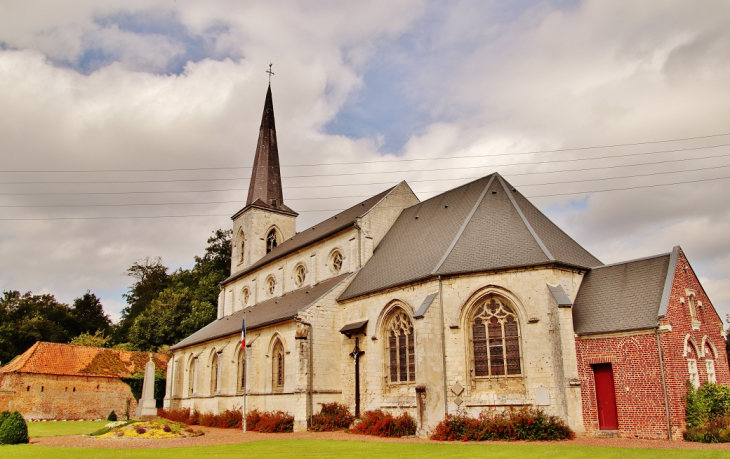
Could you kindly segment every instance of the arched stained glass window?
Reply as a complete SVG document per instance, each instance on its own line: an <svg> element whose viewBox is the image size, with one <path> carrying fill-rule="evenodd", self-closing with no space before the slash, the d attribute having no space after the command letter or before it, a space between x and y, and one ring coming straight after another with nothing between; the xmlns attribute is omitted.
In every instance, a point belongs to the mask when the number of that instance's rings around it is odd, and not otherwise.
<svg viewBox="0 0 730 459"><path fill-rule="evenodd" d="M406 312L399 308L392 312L386 323L387 347L387 353L389 361L389 381L392 383L415 382L415 355L414 334L412 321Z"/></svg>
<svg viewBox="0 0 730 459"><path fill-rule="evenodd" d="M474 375L478 377L501 376L521 375L520 340L519 327L516 314L507 304L497 297L490 297L476 307L470 320L472 337L473 365Z"/></svg>
<svg viewBox="0 0 730 459"><path fill-rule="evenodd" d="M197 374L197 358L192 358L189 363L188 376L188 393L191 397L195 392L195 381Z"/></svg>

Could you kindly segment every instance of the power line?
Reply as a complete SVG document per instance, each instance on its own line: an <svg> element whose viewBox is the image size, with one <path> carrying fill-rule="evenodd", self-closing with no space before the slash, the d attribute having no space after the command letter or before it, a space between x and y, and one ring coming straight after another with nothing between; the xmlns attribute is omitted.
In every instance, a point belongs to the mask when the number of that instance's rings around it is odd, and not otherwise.
<svg viewBox="0 0 730 459"><path fill-rule="evenodd" d="M192 193L247 191L247 188L227 188L223 189L192 190L142 191L100 192L60 192L38 193L0 193L0 196L70 196L93 195L113 195ZM619 165L548 171L538 171L507 174L511 177L533 175L542 175L559 173L580 172L644 166L690 161L721 158L730 156L730 154L700 157L686 158ZM354 183L323 185L285 186L283 190L298 189L307 189L362 186L385 185L393 185L394 181L382 182ZM461 177L430 179L408 180L408 183L414 183L433 182L476 179L482 177L481 175Z"/></svg>
<svg viewBox="0 0 730 459"><path fill-rule="evenodd" d="M709 149L730 146L730 144L721 144L719 145L669 150L664 150L632 154L614 155L599 157L564 159L529 162L457 167L424 169L414 169L383 171L327 174L320 174L285 176L281 177L286 179L297 178L307 178L330 177L399 173L428 172L470 169L479 169L501 167L544 164L550 163L587 161L651 155L656 154ZM153 183L199 182L243 180L247 177L234 177L232 178L192 179L154 180L124 181L114 181L110 180L100 181L37 181L15 182L0 182L3 185L55 184L128 184ZM717 155L714 157L722 157L728 155Z"/></svg>
<svg viewBox="0 0 730 459"><path fill-rule="evenodd" d="M52 217L30 218L0 218L0 221L35 221L58 220L91 220L114 219L147 219L170 218L209 217L227 217L227 214L189 214L187 215L140 216L116 216L82 217ZM650 188L675 186L686 184L696 184L700 182L707 182L721 180L730 179L730 176L697 180L692 180L662 184L644 185L629 187L624 187L563 193L559 193L540 195L524 196L529 199L562 196L588 194L641 189ZM347 209L319 209L317 210L306 210L300 211L297 213L332 212L339 212Z"/></svg>
<svg viewBox="0 0 730 459"><path fill-rule="evenodd" d="M630 143L615 144L579 147L548 150L536 150L523 152L471 155L444 157L379 160L356 162L324 163L300 164L282 164L281 167L303 167L326 166L355 165L383 163L409 162L474 158L508 156L514 156L588 150L666 143L713 138L728 136L730 133L724 133L711 135ZM231 166L229 167L207 167L185 168L155 169L104 169L82 170L0 170L4 173L92 173L115 172L168 172L214 170L247 169L252 169L252 166Z"/></svg>
<svg viewBox="0 0 730 459"><path fill-rule="evenodd" d="M239 200L223 201L187 202L147 203L96 204L59 204L37 205L0 205L0 208L58 208L81 207L120 207L151 206L196 205L235 204L233 203L244 204ZM730 165L708 167L691 169L685 169L678 171L669 171L630 175L614 177L561 181L527 184L519 184L514 186L520 187L573 184L578 183L628 179L664 175L695 172L720 169L730 167ZM307 197L299 198L290 198L285 201L301 201L322 200L356 198L368 198L372 195L348 195L344 196ZM449 190L429 190L429 192L441 193Z"/></svg>

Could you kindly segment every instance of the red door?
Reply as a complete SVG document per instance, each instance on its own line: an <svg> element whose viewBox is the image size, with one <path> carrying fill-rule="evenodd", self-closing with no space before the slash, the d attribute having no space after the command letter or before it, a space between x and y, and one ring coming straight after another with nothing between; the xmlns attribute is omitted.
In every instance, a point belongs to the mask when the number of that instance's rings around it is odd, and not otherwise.
<svg viewBox="0 0 730 459"><path fill-rule="evenodd" d="M598 410L599 430L618 430L618 421L612 365L609 363L593 365L596 395Z"/></svg>

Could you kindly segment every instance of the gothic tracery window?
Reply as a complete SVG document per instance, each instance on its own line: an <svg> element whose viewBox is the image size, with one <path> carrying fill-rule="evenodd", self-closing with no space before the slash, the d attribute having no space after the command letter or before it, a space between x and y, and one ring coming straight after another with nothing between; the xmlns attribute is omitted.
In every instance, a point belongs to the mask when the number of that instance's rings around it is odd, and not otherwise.
<svg viewBox="0 0 730 459"><path fill-rule="evenodd" d="M240 236L239 244L240 250L239 254L240 258L239 259L239 263L243 263L245 258L245 242L243 233L241 233Z"/></svg>
<svg viewBox="0 0 730 459"><path fill-rule="evenodd" d="M714 364L715 355L713 350L710 345L706 341L704 350L705 362L707 378L707 381L711 383L716 383L715 365Z"/></svg>
<svg viewBox="0 0 730 459"><path fill-rule="evenodd" d="M272 251L276 246L277 248L278 243L276 231L273 227L267 234L266 239L266 252L267 254Z"/></svg>
<svg viewBox="0 0 730 459"><path fill-rule="evenodd" d="M697 389L700 385L699 373L697 363L697 352L694 345L688 340L685 345L686 347L685 351L687 360L689 379L690 383Z"/></svg>
<svg viewBox="0 0 730 459"><path fill-rule="evenodd" d="M285 354L282 342L279 339L274 346L272 356L272 385L275 390L280 390L284 387L285 366L284 368L285 360Z"/></svg>
<svg viewBox="0 0 730 459"><path fill-rule="evenodd" d="M389 379L390 383L402 383L415 381L415 353L413 324L407 313L403 310L399 308L392 313L386 324L387 346L387 353L389 365Z"/></svg>
<svg viewBox="0 0 730 459"><path fill-rule="evenodd" d="M498 298L490 297L476 307L470 321L472 336L473 368L475 377L506 376L521 375L520 342L519 327L516 315L512 309Z"/></svg>
<svg viewBox="0 0 730 459"><path fill-rule="evenodd" d="M343 256L341 252L337 251L332 254L331 259L331 269L334 274L338 274L341 271L343 263Z"/></svg>
<svg viewBox="0 0 730 459"><path fill-rule="evenodd" d="M303 265L299 264L295 269L294 278L295 283L299 288L303 285L306 278L306 269Z"/></svg>

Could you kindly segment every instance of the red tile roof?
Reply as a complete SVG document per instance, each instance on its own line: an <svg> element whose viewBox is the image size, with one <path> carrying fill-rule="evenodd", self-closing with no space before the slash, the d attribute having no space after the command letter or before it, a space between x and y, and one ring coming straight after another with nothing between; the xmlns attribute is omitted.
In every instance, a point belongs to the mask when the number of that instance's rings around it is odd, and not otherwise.
<svg viewBox="0 0 730 459"><path fill-rule="evenodd" d="M31 348L5 366L0 368L0 374L14 372L58 375L83 376L125 377L144 370L149 357L149 353L55 343L43 342L36 342ZM158 353L152 357L157 370L166 370L170 355Z"/></svg>

